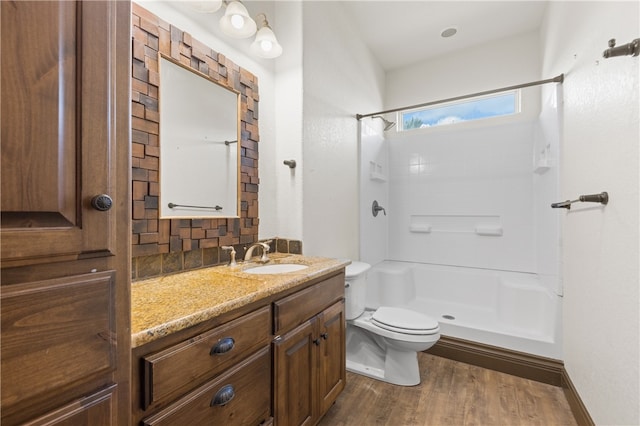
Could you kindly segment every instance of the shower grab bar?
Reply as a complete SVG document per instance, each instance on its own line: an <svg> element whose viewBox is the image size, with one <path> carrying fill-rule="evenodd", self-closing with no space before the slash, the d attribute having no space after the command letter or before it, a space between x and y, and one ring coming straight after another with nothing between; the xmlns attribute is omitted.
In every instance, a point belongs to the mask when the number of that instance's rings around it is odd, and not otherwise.
<svg viewBox="0 0 640 426"><path fill-rule="evenodd" d="M218 205L212 207L210 206L203 206L187 205L183 205L172 203L168 203L168 207L172 209L176 207L194 208L203 209L213 209L217 211L221 210L224 208Z"/></svg>
<svg viewBox="0 0 640 426"><path fill-rule="evenodd" d="M567 200L563 202L553 203L551 205L552 208L566 208L568 211L571 207L571 203L582 202L593 202L600 203L607 206L609 199L607 192L603 192L599 194L583 195L579 196L579 198L575 200Z"/></svg>

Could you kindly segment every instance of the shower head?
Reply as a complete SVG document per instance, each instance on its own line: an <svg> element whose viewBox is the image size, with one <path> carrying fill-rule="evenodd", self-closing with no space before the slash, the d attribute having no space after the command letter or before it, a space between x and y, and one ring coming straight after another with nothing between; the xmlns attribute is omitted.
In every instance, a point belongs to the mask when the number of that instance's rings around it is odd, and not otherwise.
<svg viewBox="0 0 640 426"><path fill-rule="evenodd" d="M380 118L384 123L384 131L386 131L390 129L395 126L395 124L397 123L386 120L384 117L378 115L370 117L373 119L374 118Z"/></svg>

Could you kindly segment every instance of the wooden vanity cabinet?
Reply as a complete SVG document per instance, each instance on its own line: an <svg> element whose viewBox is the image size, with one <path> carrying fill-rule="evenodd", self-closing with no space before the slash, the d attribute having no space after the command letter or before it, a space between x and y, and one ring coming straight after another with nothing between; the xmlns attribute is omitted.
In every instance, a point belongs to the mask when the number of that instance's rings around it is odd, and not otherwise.
<svg viewBox="0 0 640 426"><path fill-rule="evenodd" d="M140 376L140 385L137 394L141 397L133 403L134 424L153 425L216 424L241 425L258 425L271 419L271 309L266 305L230 320L203 330L197 328L192 332L177 332L178 341L171 335L134 350L134 357L138 362L138 369L134 368L134 375Z"/></svg>
<svg viewBox="0 0 640 426"><path fill-rule="evenodd" d="M344 388L346 380L345 341L344 274L339 274L275 302L274 307L274 328L277 335L274 339L274 416L276 426L316 425Z"/></svg>
<svg viewBox="0 0 640 426"><path fill-rule="evenodd" d="M317 424L345 387L345 335L344 276L343 272L318 278L301 285L301 289L290 289L229 313L133 349L133 424L149 426L217 424L250 426L275 424L280 426L311 425Z"/></svg>

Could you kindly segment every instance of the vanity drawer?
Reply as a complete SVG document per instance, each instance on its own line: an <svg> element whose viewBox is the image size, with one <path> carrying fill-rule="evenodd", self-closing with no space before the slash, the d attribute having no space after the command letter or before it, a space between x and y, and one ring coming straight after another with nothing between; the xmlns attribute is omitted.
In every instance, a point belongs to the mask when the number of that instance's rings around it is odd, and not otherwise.
<svg viewBox="0 0 640 426"><path fill-rule="evenodd" d="M173 399L227 369L261 347L268 345L271 340L270 319L270 307L266 306L244 316L154 354L143 357L143 390L144 396L143 405L145 409L154 403Z"/></svg>
<svg viewBox="0 0 640 426"><path fill-rule="evenodd" d="M302 323L332 304L336 301L344 297L345 275L342 273L327 279L317 284L274 302L274 334L278 334L289 330Z"/></svg>
<svg viewBox="0 0 640 426"><path fill-rule="evenodd" d="M270 418L271 402L271 359L269 347L266 347L242 362L229 372L207 383L198 389L173 403L163 410L154 415L143 420L144 426L225 424L226 425L257 425ZM222 405L224 400L229 401Z"/></svg>

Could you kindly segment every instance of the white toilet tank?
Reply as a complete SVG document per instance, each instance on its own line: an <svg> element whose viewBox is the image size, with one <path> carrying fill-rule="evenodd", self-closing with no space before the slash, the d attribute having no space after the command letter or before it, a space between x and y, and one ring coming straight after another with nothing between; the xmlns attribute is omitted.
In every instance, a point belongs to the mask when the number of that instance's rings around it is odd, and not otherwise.
<svg viewBox="0 0 640 426"><path fill-rule="evenodd" d="M363 262L353 261L352 263L346 266L345 277L345 291L346 319L351 320L356 318L364 312L365 306L367 272L372 266Z"/></svg>

